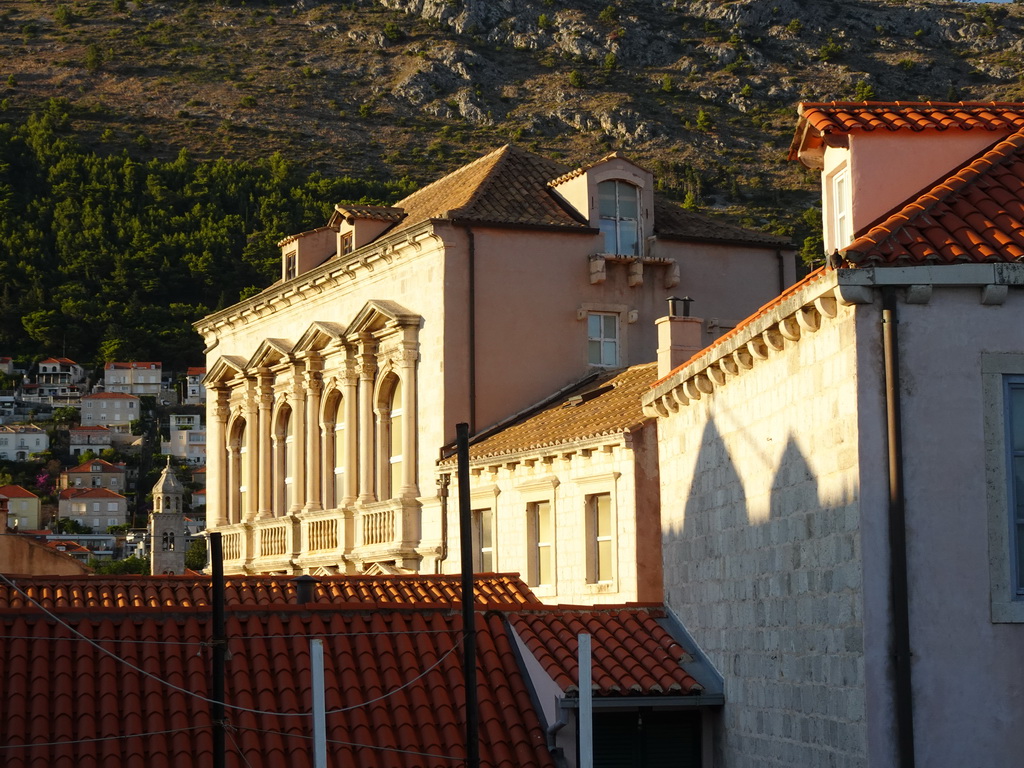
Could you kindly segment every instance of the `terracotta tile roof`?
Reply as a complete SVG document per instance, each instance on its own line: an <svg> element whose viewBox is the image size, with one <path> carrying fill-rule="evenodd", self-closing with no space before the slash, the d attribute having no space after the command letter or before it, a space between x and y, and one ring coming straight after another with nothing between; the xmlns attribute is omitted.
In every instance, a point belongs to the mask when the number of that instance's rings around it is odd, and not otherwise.
<svg viewBox="0 0 1024 768"><path fill-rule="evenodd" d="M4 496L9 499L18 498L38 498L37 495L18 485L5 485L0 487L0 496Z"/></svg>
<svg viewBox="0 0 1024 768"><path fill-rule="evenodd" d="M1014 262L1024 260L1024 130L1000 142L953 174L896 211L853 241L841 254L851 264L906 264L981 262Z"/></svg>
<svg viewBox="0 0 1024 768"><path fill-rule="evenodd" d="M328 738L328 764L380 768L452 768L465 760L460 650L461 616L448 610L420 606L413 610L327 610L227 611L228 660L226 666L227 765L232 768L309 765L311 729L310 637L323 637ZM135 610L117 616L76 619L73 628L116 656L116 660L37 611L0 616L0 673L4 682L5 717L0 720L0 755L6 768L39 768L63 765L172 766L186 768L213 765L210 706L201 698L210 696L209 611L180 609L174 613ZM554 764L501 615L477 616L481 765L499 768L554 768ZM144 676L131 667L148 671L156 679Z"/></svg>
<svg viewBox="0 0 1024 768"><path fill-rule="evenodd" d="M75 498L102 499L120 499L124 501L125 497L110 490L105 488L68 488L61 491L58 498L64 500Z"/></svg>
<svg viewBox="0 0 1024 768"><path fill-rule="evenodd" d="M511 145L506 145L410 195L395 205L407 212L407 217L389 232L398 231L430 219L455 219L471 223L523 226L550 226L589 231L589 224L561 204L550 188L551 184L584 172L590 165L571 171L562 164ZM786 244L787 239L738 227L702 214L687 211L655 196L655 230L657 235L675 239L706 240L778 246ZM598 162L621 155L614 153Z"/></svg>
<svg viewBox="0 0 1024 768"><path fill-rule="evenodd" d="M161 576L105 577L100 576L72 577L19 578L18 586L48 609L103 609L179 607L201 607L210 605L210 577ZM460 575L372 576L347 575L318 577L313 603L328 605L427 603L453 605L461 602ZM273 606L296 603L295 585L291 576L227 576L225 592L227 605ZM514 607L538 602L531 590L515 575L489 574L476 576L477 602L485 605ZM0 582L0 610L25 608L29 604L19 592Z"/></svg>
<svg viewBox="0 0 1024 768"><path fill-rule="evenodd" d="M919 131L930 130L943 131L952 129L1015 132L1024 128L1024 104L1009 102L829 102L823 103L808 102L798 105L799 120L789 157L792 161L802 149L819 144L821 137L860 131L868 132L877 130L894 131L906 130Z"/></svg>
<svg viewBox="0 0 1024 768"><path fill-rule="evenodd" d="M103 399L123 399L138 400L139 398L134 395L125 393L111 392L102 392L84 396L83 395L82 400Z"/></svg>
<svg viewBox="0 0 1024 768"><path fill-rule="evenodd" d="M78 365L75 361L65 357L59 358L51 358L42 359L39 364L55 364Z"/></svg>
<svg viewBox="0 0 1024 768"><path fill-rule="evenodd" d="M206 371L206 367L188 367L186 373L187 376L205 375Z"/></svg>
<svg viewBox="0 0 1024 768"><path fill-rule="evenodd" d="M551 160L510 145L506 145L422 188L394 205L406 211L407 216L393 232L433 218L457 219L469 222L555 226L581 229L588 226L564 209L547 189L547 182L565 171L565 167Z"/></svg>
<svg viewBox="0 0 1024 768"><path fill-rule="evenodd" d="M402 220L406 214L402 208L371 205L362 205L340 204L335 206L335 210L343 216L347 218L397 222Z"/></svg>
<svg viewBox="0 0 1024 768"><path fill-rule="evenodd" d="M683 667L693 658L658 622L667 616L662 607L621 607L585 609L550 608L542 610L527 610L508 615L510 624L556 684L565 692L578 692L579 673L578 660L578 634L589 634L592 638L592 682L595 695L608 696L701 694L704 688Z"/></svg>
<svg viewBox="0 0 1024 768"><path fill-rule="evenodd" d="M92 554L89 549L76 542L67 540L47 540L44 545L50 548L70 554Z"/></svg>
<svg viewBox="0 0 1024 768"><path fill-rule="evenodd" d="M72 433L81 432L112 432L107 426L75 426L68 430Z"/></svg>
<svg viewBox="0 0 1024 768"><path fill-rule="evenodd" d="M710 216L687 210L656 196L654 205L656 234L667 239L695 241L718 241L775 247L793 247L789 238L743 228Z"/></svg>
<svg viewBox="0 0 1024 768"><path fill-rule="evenodd" d="M143 369L148 370L162 367L162 362L108 362L105 366L105 370L124 369L128 370L139 369Z"/></svg>
<svg viewBox="0 0 1024 768"><path fill-rule="evenodd" d="M640 399L656 378L657 363L650 363L632 367L620 372L611 372L561 396L554 402L470 446L470 460L511 454L624 432L647 421L642 411ZM443 463L454 463L454 458Z"/></svg>
<svg viewBox="0 0 1024 768"><path fill-rule="evenodd" d="M89 474L93 473L93 466L98 464L101 468L100 473L124 473L125 469L124 465L116 465L102 459L95 459L83 463L73 468L64 471L69 474L74 473L85 473Z"/></svg>

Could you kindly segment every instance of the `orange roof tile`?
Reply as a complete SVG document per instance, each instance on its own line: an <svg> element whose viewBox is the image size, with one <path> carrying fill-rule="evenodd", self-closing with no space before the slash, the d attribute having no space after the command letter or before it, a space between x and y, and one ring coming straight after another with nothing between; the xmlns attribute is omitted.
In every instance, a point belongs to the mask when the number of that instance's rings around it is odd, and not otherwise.
<svg viewBox="0 0 1024 768"><path fill-rule="evenodd" d="M18 485L6 485L1 487L0 488L0 496L4 496L9 499L16 498L38 498L37 495Z"/></svg>
<svg viewBox="0 0 1024 768"><path fill-rule="evenodd" d="M610 372L560 396L553 402L526 416L518 422L504 428L470 446L470 459L476 459L511 454L550 446L561 445L602 436L622 433L647 421L640 404L640 398L656 378L657 363L648 363L617 372ZM454 463L453 458L444 463Z"/></svg>
<svg viewBox="0 0 1024 768"><path fill-rule="evenodd" d="M172 606L201 607L210 605L210 577L156 576L106 577L102 576L62 577L18 579L19 587L49 609L88 609L155 608ZM346 575L317 577L313 603L329 605L349 605L357 603L417 604L422 602L452 604L461 603L461 577L456 575L377 576ZM225 592L227 604L267 606L296 603L296 589L292 576L227 576ZM538 599L517 575L488 574L476 576L475 583L477 602L491 606L501 605L512 606L535 604ZM30 603L19 592L0 582L0 610L23 608Z"/></svg>
<svg viewBox="0 0 1024 768"><path fill-rule="evenodd" d="M138 400L139 398L134 395L125 393L111 392L102 392L83 396L81 400L102 399L125 399Z"/></svg>
<svg viewBox="0 0 1024 768"><path fill-rule="evenodd" d="M187 367L186 375L190 376L201 375L205 375L206 371L206 367Z"/></svg>
<svg viewBox="0 0 1024 768"><path fill-rule="evenodd" d="M124 465L116 465L102 459L93 459L93 460L85 462L75 467L65 470L66 473L92 473L94 464L103 467L99 472L106 473L124 473L125 469Z"/></svg>
<svg viewBox="0 0 1024 768"><path fill-rule="evenodd" d="M1024 260L1024 130L998 143L953 174L899 209L858 237L841 254L850 264L907 264L979 262L1018 262Z"/></svg>
<svg viewBox="0 0 1024 768"><path fill-rule="evenodd" d="M943 131L952 129L1015 132L1024 128L1024 104L1009 102L804 102L798 106L799 119L789 156L790 161L796 159L800 150L819 145L824 137L858 132L911 130L916 131L934 130Z"/></svg>
<svg viewBox="0 0 1024 768"><path fill-rule="evenodd" d="M78 488L75 487L62 490L59 495L59 499L64 500L74 498L85 498L96 499L100 498L113 499L125 499L125 497L110 490L105 488Z"/></svg>
<svg viewBox="0 0 1024 768"><path fill-rule="evenodd" d="M394 204L408 214L390 233L410 227L429 219L452 219L473 223L520 226L557 227L589 231L589 224L561 204L548 186L570 171L562 164L511 145L506 145L423 188ZM776 246L787 244L786 239L736 226L715 218L686 210L655 196L655 231L657 235L674 239L735 242ZM584 172L585 168L570 173Z"/></svg>

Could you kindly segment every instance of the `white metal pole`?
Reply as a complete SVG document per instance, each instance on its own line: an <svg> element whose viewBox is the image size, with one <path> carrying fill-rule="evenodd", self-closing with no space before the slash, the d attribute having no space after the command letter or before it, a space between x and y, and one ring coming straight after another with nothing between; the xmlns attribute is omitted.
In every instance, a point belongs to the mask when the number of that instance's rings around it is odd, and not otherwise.
<svg viewBox="0 0 1024 768"><path fill-rule="evenodd" d="M313 727L314 756L313 764L314 768L327 768L326 745L325 690L324 675L324 660L323 641L319 637L310 640L310 651Z"/></svg>
<svg viewBox="0 0 1024 768"><path fill-rule="evenodd" d="M592 768L593 764L592 678L591 659L591 635L581 633L578 637L579 697L579 768Z"/></svg>

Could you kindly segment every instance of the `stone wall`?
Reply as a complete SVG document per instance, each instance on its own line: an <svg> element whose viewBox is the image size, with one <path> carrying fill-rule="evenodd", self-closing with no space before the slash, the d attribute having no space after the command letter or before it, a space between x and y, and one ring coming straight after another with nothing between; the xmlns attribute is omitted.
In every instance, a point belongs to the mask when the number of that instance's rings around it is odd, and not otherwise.
<svg viewBox="0 0 1024 768"><path fill-rule="evenodd" d="M717 764L736 768L772 766L860 766L866 764L864 636L858 472L857 357L854 310L840 306L836 319L822 318L821 328L776 352L659 421L666 600L725 678L726 703L718 729Z"/></svg>

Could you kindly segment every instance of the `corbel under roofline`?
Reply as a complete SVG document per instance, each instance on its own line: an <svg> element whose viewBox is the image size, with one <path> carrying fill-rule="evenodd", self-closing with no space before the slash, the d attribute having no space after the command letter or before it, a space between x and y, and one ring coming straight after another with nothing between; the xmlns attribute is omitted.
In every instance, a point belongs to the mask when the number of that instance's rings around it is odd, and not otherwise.
<svg viewBox="0 0 1024 768"><path fill-rule="evenodd" d="M664 416L724 385L728 379L783 348L785 340L797 342L803 333L816 331L823 319L836 317L839 303L846 306L873 303L876 289L887 286L905 288L905 301L914 305L929 302L934 286L979 288L979 303L997 306L1005 301L1010 286L1024 286L1024 263L988 263L983 264L928 265L904 267L868 267L827 271L791 295L785 296L737 328L739 332L712 346L657 384L642 399L644 414L651 416Z"/></svg>

